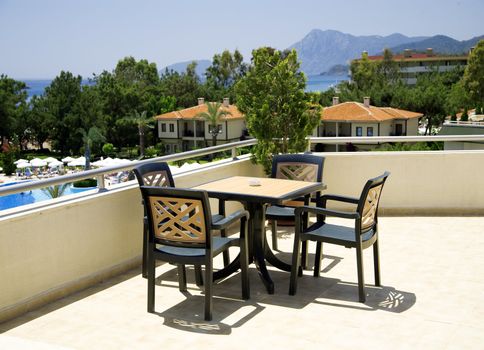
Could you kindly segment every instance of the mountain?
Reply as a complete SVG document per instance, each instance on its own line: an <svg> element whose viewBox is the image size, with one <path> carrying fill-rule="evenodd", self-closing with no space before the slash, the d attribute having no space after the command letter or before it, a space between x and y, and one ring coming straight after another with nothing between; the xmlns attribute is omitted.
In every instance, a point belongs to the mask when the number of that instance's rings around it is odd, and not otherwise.
<svg viewBox="0 0 484 350"><path fill-rule="evenodd" d="M484 35L472 38L472 39L464 41L459 41L444 35L437 35L432 37L419 41L396 46L391 48L393 53L398 53L402 52L406 49L411 49L417 51L424 51L428 48L432 48L435 53L440 54L456 54L467 53L471 47L475 46L479 41L484 39Z"/></svg>
<svg viewBox="0 0 484 350"><path fill-rule="evenodd" d="M197 74L202 80L205 79L205 73L206 69L210 66L212 62L211 60L202 59L200 60L194 60L176 63L169 65L165 67L160 70L160 73L164 73L166 69L171 70L173 70L180 73L186 72L186 70L187 66L193 62L197 62L196 72Z"/></svg>
<svg viewBox="0 0 484 350"><path fill-rule="evenodd" d="M332 67L339 64L348 64L350 60L361 56L362 51L368 51L370 55L380 53L385 47L393 47L409 43L414 43L428 38L426 37L410 37L397 33L386 36L356 36L333 30L321 30L315 29L310 32L300 41L290 46L289 49L295 48L302 63L301 68L307 75L313 75L328 71Z"/></svg>

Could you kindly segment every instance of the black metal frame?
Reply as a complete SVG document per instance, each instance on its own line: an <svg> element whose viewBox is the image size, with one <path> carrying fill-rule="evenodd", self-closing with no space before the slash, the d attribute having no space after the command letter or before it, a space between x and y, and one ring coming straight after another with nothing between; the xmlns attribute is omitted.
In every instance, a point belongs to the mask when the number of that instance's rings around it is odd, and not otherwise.
<svg viewBox="0 0 484 350"><path fill-rule="evenodd" d="M295 234L289 290L289 295L295 295L297 290L297 277L302 275L302 270L300 266L300 252L302 242L312 241L316 241L316 249L314 269L314 277L318 277L320 273L320 264L322 257L322 243L324 242L344 246L348 248L356 248L359 300L359 302L365 302L363 259L363 250L373 245L375 285L380 286L379 248L378 243L378 208L381 192L379 193L378 202L375 209L375 215L372 226L362 230L362 225L363 211L368 194L371 189L378 186L383 186L390 173L386 172L380 176L368 180L363 189L360 198L356 198L336 195L323 195L321 198L321 204L316 207L304 206L295 209ZM324 234L320 229L330 227L325 222L326 216L336 217L355 220L354 233L354 237L338 237L336 231L330 234L329 228ZM327 201L339 201L357 205L355 212L347 212L328 209L326 207ZM306 228L303 225L303 216L310 213L317 214L317 222Z"/></svg>
<svg viewBox="0 0 484 350"><path fill-rule="evenodd" d="M315 181L322 182L322 177L325 158L309 154L282 154L273 156L271 176L273 178L277 178L277 171L279 163L290 163L313 164L318 166L317 177ZM290 220L294 221L295 218L293 209L292 211L283 213L277 210L277 207L283 207L281 206L276 206L272 208L270 206L266 213L266 219L271 221L272 241L272 247L274 250L278 250L277 234L277 220ZM307 255L307 245L303 244L303 266L306 267ZM318 203L322 192L316 191L312 200ZM305 204L303 205L309 205L310 198L307 196L303 198L297 199ZM289 206L284 206L287 208L292 208ZM307 222L307 217L305 217L305 222Z"/></svg>
<svg viewBox="0 0 484 350"><path fill-rule="evenodd" d="M178 265L179 291L186 291L186 279L185 264L197 266L205 265L205 281L204 285L205 301L205 320L210 321L212 316L213 257L225 251L231 246L240 246L240 262L242 286L242 299L250 299L250 290L248 274L248 248L247 221L250 214L244 210L240 210L213 224L207 191L156 187L140 186L144 202L148 220L147 278L148 282L148 299L147 306L148 312L153 313L155 305L155 259ZM150 205L150 197L161 197L169 198L194 199L201 201L205 218L206 236L205 243L192 243L176 242L159 238L155 234L154 222ZM212 231L225 229L237 221L240 221L240 238L217 237L218 244L214 246ZM174 249L174 247L184 249Z"/></svg>

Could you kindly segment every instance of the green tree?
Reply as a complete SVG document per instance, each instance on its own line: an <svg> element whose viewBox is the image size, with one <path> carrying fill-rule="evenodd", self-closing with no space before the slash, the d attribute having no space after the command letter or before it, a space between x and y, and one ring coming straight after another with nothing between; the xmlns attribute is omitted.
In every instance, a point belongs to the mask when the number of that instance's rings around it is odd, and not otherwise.
<svg viewBox="0 0 484 350"><path fill-rule="evenodd" d="M7 76L2 74L0 77L0 138L1 148L4 149L8 148L9 139L13 138L15 133L15 127L18 120L24 118L24 114L26 110L25 107L27 96L26 87L25 83L12 79Z"/></svg>
<svg viewBox="0 0 484 350"><path fill-rule="evenodd" d="M136 125L138 129L140 154L140 157L144 157L145 153L145 132L147 128L152 128L155 121L152 116L148 117L146 111L140 113L135 110L133 115L119 119L116 123L125 124L129 124Z"/></svg>
<svg viewBox="0 0 484 350"><path fill-rule="evenodd" d="M243 62L243 55L236 49L232 55L227 49L220 54L213 55L212 64L206 69L206 79L205 86L207 91L205 95L212 100L220 100L226 97L230 98L232 101L235 100L235 93L233 87L239 79L245 75L247 70L247 64Z"/></svg>
<svg viewBox="0 0 484 350"><path fill-rule="evenodd" d="M55 116L53 113L53 108L49 104L50 101L43 95L40 96L34 95L30 101L30 109L26 119L26 123L28 126L28 130L30 134L31 140L37 143L42 150L43 146L43 143L52 137L52 131L57 125L57 121Z"/></svg>
<svg viewBox="0 0 484 350"><path fill-rule="evenodd" d="M77 130L72 128L72 121L69 121L69 116L72 119L73 111L75 104L80 102L82 76L75 76L69 72L61 71L60 75L55 78L45 90L44 97L46 101L44 103L44 112L54 123L50 131L50 137L53 143L54 148L59 150L63 153L73 152L72 136Z"/></svg>
<svg viewBox="0 0 484 350"><path fill-rule="evenodd" d="M167 70L161 75L161 93L166 96L171 96L175 98L177 103L177 108L186 108L194 106L197 102L197 98L204 95L202 90L202 86L200 83L200 79L196 73L196 63L194 62L188 65L186 71L181 74L172 70L171 71Z"/></svg>
<svg viewBox="0 0 484 350"><path fill-rule="evenodd" d="M474 106L484 104L484 40L480 40L479 42L471 53L469 57L468 63L463 77L463 85L465 89L469 94L470 102L474 104Z"/></svg>
<svg viewBox="0 0 484 350"><path fill-rule="evenodd" d="M91 149L94 144L100 142L104 142L105 138L100 129L94 126L90 127L88 131L82 128L79 128L78 131L82 136L82 141L84 145L85 166L85 170L89 170L90 168Z"/></svg>
<svg viewBox="0 0 484 350"><path fill-rule="evenodd" d="M209 122L209 130L212 137L212 145L215 146L217 142L217 137L220 131L218 127L221 119L222 118L232 114L227 110L221 108L222 104L218 102L207 102L206 104L208 111L197 114L197 117L202 118Z"/></svg>
<svg viewBox="0 0 484 350"><path fill-rule="evenodd" d="M318 108L312 108L304 91L306 83L305 75L300 70L300 64L295 50L283 52L265 47L252 51L252 62L246 75L236 83L237 105L240 111L245 114L248 129L251 135L257 138L258 142L254 147L253 158L256 162L262 164L266 173L270 173L273 154L301 152L306 149L308 142L306 138L313 130L318 123L320 118Z"/></svg>
<svg viewBox="0 0 484 350"><path fill-rule="evenodd" d="M42 188L42 192L43 192L52 199L60 197L64 194L67 189L69 185L69 183L65 183L61 185L57 185L46 187L47 188Z"/></svg>

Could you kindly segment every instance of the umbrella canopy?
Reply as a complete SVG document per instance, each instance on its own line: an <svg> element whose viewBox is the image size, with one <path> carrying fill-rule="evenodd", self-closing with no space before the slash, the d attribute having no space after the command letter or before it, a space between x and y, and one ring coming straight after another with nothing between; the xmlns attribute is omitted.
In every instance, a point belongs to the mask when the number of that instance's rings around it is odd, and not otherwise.
<svg viewBox="0 0 484 350"><path fill-rule="evenodd" d="M31 164L29 162L25 161L23 162L17 163L16 167L19 169L23 169L31 166Z"/></svg>
<svg viewBox="0 0 484 350"><path fill-rule="evenodd" d="M47 157L49 158L45 158L44 161L48 162L46 163L51 163L59 160L56 160L58 159L51 157Z"/></svg>
<svg viewBox="0 0 484 350"><path fill-rule="evenodd" d="M45 160L37 158L34 158L34 159L30 161L31 166L36 167L42 167L47 165L47 162Z"/></svg>
<svg viewBox="0 0 484 350"><path fill-rule="evenodd" d="M66 165L75 167L78 166L84 166L86 162L86 161L85 157L81 156L81 157L74 159Z"/></svg>
<svg viewBox="0 0 484 350"><path fill-rule="evenodd" d="M60 161L56 160L56 161L51 162L48 164L49 168L55 168L63 166L64 163Z"/></svg>
<svg viewBox="0 0 484 350"><path fill-rule="evenodd" d="M75 158L69 156L64 158L63 157L62 162L67 163L71 162L75 160Z"/></svg>
<svg viewBox="0 0 484 350"><path fill-rule="evenodd" d="M28 164L28 160L23 159L19 159L15 161L14 164L22 163L26 163L27 162Z"/></svg>

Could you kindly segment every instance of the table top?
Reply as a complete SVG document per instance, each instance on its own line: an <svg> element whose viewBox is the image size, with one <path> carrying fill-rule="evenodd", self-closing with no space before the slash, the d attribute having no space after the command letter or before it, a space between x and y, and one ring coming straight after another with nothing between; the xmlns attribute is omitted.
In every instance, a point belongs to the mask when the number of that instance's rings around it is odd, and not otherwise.
<svg viewBox="0 0 484 350"><path fill-rule="evenodd" d="M313 192L323 190L326 186L321 182L310 182L271 178L258 178L243 176L234 176L214 181L194 187L194 189L206 190L211 197L227 200L244 201L255 201L273 204L281 204L283 201L303 196ZM250 185L255 180L261 184L257 186Z"/></svg>

